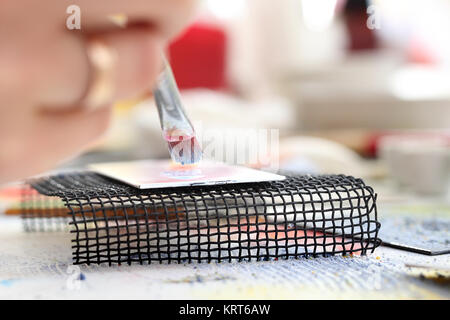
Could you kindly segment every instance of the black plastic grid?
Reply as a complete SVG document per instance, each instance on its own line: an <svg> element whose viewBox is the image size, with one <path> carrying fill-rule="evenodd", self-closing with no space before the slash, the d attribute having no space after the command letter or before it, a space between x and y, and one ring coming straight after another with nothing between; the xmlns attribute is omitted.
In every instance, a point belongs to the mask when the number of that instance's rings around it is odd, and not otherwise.
<svg viewBox="0 0 450 320"><path fill-rule="evenodd" d="M371 187L365 185L361 179L340 175L316 176L290 176L286 180L266 183L236 184L150 190L140 190L89 172L58 175L30 182L32 186L43 195L61 198L68 207L74 236L72 245L74 264L99 263L119 264L123 263L182 262L264 260L308 256L339 254L364 254L375 249L381 242L377 236L380 225L377 220L376 195Z"/></svg>

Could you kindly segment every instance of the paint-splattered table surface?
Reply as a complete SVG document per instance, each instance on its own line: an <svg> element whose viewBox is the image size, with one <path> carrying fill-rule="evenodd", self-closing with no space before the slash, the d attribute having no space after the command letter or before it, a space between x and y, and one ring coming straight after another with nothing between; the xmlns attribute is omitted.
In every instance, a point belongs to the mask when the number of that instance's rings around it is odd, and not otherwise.
<svg viewBox="0 0 450 320"><path fill-rule="evenodd" d="M448 268L450 264L450 255L428 256L401 251L381 246L372 255L361 257L335 257L261 262L194 264L100 266L87 266L73 267L71 263L70 236L67 232L44 232L27 233L23 231L21 220L17 217L7 217L0 215L0 298L75 299L86 298L205 299L231 298L236 299L278 299L329 298L333 299L366 298L416 298L421 299L450 298L450 286L438 276L432 280L424 278L424 273L406 265L425 266L436 268Z"/></svg>

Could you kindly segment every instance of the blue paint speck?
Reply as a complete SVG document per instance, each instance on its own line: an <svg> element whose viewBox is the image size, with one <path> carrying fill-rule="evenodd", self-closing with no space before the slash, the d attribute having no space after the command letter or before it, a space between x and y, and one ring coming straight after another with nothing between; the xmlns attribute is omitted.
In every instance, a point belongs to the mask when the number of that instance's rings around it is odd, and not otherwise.
<svg viewBox="0 0 450 320"><path fill-rule="evenodd" d="M1 280L0 283L1 286L10 287L13 285L14 280L10 280L6 279L7 280Z"/></svg>

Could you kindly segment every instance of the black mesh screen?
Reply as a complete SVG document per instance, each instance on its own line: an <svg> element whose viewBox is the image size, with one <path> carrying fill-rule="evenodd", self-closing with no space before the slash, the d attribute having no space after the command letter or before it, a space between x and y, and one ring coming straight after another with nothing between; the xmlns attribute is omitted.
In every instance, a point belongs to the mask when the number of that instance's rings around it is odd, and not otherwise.
<svg viewBox="0 0 450 320"><path fill-rule="evenodd" d="M284 181L262 183L236 184L150 190L140 190L89 172L63 174L33 181L30 185L42 195L60 198L67 207L73 235L73 258L75 264L110 263L194 262L260 260L335 254L364 254L375 249L381 243L377 236L380 225L377 220L376 205L376 195L371 187L365 185L361 179L340 175L318 176L290 176Z"/></svg>

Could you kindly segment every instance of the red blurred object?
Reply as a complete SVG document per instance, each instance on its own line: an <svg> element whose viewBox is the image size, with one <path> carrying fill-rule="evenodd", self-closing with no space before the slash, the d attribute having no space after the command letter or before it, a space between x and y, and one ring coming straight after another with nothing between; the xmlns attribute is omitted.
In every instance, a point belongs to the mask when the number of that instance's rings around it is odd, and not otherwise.
<svg viewBox="0 0 450 320"><path fill-rule="evenodd" d="M370 30L366 25L368 17L367 10L368 6L367 1L359 0L347 0L344 9L344 19L348 34L349 42L348 46L350 51L372 50L378 48L378 40L373 30Z"/></svg>
<svg viewBox="0 0 450 320"><path fill-rule="evenodd" d="M425 43L419 39L413 38L410 42L407 51L407 57L409 62L419 64L435 64L438 62L436 56L431 49L427 47Z"/></svg>
<svg viewBox="0 0 450 320"><path fill-rule="evenodd" d="M368 139L366 148L366 152L368 156L375 157L378 155L379 148L379 144L382 139L387 136L399 136L407 138L433 138L446 140L447 145L450 147L450 132L443 132L409 131L404 132L398 131L385 131L383 132L374 132Z"/></svg>
<svg viewBox="0 0 450 320"><path fill-rule="evenodd" d="M175 40L169 47L169 57L176 81L180 89L199 88L206 88L218 90L227 89L226 70L226 57L227 37L225 32L220 26L204 23L195 23L189 27L183 35Z"/></svg>

